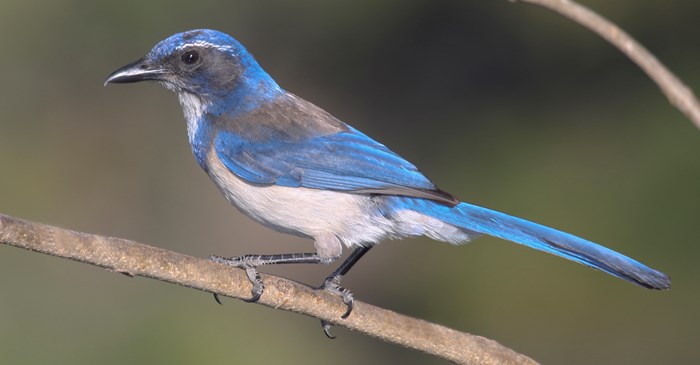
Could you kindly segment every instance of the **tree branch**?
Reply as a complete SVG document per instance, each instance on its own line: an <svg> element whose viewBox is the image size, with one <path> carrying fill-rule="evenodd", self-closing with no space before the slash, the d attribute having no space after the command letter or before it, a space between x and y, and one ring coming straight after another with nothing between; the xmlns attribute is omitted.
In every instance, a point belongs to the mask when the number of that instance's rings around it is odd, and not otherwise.
<svg viewBox="0 0 700 365"><path fill-rule="evenodd" d="M193 257L119 238L108 237L79 232L24 220L0 214L0 243L93 265L132 276L141 276L221 295L241 299L249 297L251 286L243 270L230 267ZM323 290L316 290L304 285L284 278L262 274L266 286L264 294L257 303L273 308L299 313L372 336L381 340L424 352L460 364L537 364L532 359L511 350L492 340L458 331L357 301L350 317L344 320L339 317L345 310L345 305L337 298Z"/></svg>
<svg viewBox="0 0 700 365"><path fill-rule="evenodd" d="M571 0L510 0L514 2L519 1L542 6L562 15L596 33L621 51L646 72L649 77L659 86L669 101L673 105L689 118L696 126L700 129L700 104L690 89L672 73L650 52L619 27L591 10Z"/></svg>

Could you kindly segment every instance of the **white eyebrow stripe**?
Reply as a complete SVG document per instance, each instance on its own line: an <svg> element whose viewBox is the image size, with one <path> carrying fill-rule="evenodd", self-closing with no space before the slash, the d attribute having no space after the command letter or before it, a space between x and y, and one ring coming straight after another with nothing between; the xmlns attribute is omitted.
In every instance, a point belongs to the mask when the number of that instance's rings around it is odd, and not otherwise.
<svg viewBox="0 0 700 365"><path fill-rule="evenodd" d="M181 45L176 48L176 50L181 50L188 47L198 46L201 47L213 48L222 51L227 51L225 52L232 51L233 47L229 45L220 45L205 41L199 40L198 41L190 43L186 43Z"/></svg>

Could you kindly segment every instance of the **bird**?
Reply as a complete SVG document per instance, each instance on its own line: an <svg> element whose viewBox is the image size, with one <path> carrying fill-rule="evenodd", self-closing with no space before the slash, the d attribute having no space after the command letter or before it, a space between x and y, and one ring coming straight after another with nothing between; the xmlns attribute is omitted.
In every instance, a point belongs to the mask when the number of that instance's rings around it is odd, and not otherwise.
<svg viewBox="0 0 700 365"><path fill-rule="evenodd" d="M177 94L186 121L188 140L197 163L210 177L229 202L252 219L274 230L313 240L315 250L311 252L269 255L250 254L234 257L210 256L213 261L244 269L252 285L250 302L258 300L264 292L264 285L257 270L262 265L299 263L330 264L340 258L344 248L353 249L345 261L324 280L322 287L340 297L347 307L341 318L347 318L352 311L354 298L351 291L340 285L342 277L375 245L383 240L422 236L456 245L465 243L483 235L504 239L577 262L648 289L669 289L671 282L668 276L628 257L583 238L503 213L467 203L439 188L414 165L374 139L336 118L321 108L280 87L240 42L223 32L207 29L195 29L172 35L156 44L145 56L116 70L107 77L105 84L154 81ZM327 336L328 323L322 323Z"/></svg>

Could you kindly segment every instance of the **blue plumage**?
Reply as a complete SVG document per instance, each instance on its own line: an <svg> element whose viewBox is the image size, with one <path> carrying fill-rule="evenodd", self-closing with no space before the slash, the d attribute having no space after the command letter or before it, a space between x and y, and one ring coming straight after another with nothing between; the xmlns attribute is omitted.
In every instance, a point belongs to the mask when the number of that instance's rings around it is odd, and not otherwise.
<svg viewBox="0 0 700 365"><path fill-rule="evenodd" d="M634 260L602 246L570 234L532 222L496 211L466 203L461 203L452 208L427 200L422 200L406 198L394 198L388 205L395 210L407 209L419 211L423 213L467 230L481 233L511 241L544 251L591 267L647 288L668 288L669 280L667 276L660 272L649 268Z"/></svg>
<svg viewBox="0 0 700 365"><path fill-rule="evenodd" d="M355 129L350 128L339 133L295 140L277 140L251 141L231 132L220 133L215 140L215 148L217 155L228 169L239 177L253 184L274 185L355 192L362 191L379 193L383 191L405 192L432 191L438 189L416 167L388 149Z"/></svg>
<svg viewBox="0 0 700 365"><path fill-rule="evenodd" d="M439 189L412 164L382 145L312 104L280 88L242 45L228 35L213 30L194 30L175 35L161 42L143 59L119 69L108 78L107 83L155 80L178 94L187 122L189 139L198 162L211 177L229 201L257 221L280 231L313 238L317 252L297 255L246 256L218 261L252 270L256 265L276 263L328 263L338 258L344 246L356 248L349 259L326 280L326 287L342 295L351 309L352 297L337 282L370 247L383 239L422 235L453 243L465 242L482 234L498 237L554 254L600 270L647 288L665 289L671 286L667 276L625 256L581 238L512 216L461 202L452 195ZM257 280L253 293L259 297L262 292L262 283Z"/></svg>

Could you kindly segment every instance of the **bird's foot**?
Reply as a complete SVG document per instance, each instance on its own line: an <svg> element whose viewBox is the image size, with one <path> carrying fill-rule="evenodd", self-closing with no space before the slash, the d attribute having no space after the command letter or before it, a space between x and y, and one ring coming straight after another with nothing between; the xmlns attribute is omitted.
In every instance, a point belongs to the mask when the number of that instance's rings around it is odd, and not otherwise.
<svg viewBox="0 0 700 365"><path fill-rule="evenodd" d="M342 279L342 275L331 275L325 279L324 283L320 288L336 295L342 298L343 302L347 307L346 312L340 317L343 319L347 318L351 313L353 309L354 303L354 298L353 293L349 290L340 286L340 280Z"/></svg>
<svg viewBox="0 0 700 365"><path fill-rule="evenodd" d="M258 255L249 255L227 258L213 255L209 256L209 260L229 266L237 267L245 270L247 276L249 280L253 285L251 291L252 297L247 299L242 299L243 301L250 302L255 302L259 300L264 291L264 285L256 268L261 263ZM214 297L217 303L221 304L218 294L214 294Z"/></svg>
<svg viewBox="0 0 700 365"><path fill-rule="evenodd" d="M351 291L340 286L340 281L343 276L335 273L327 277L319 289L325 290L340 297L347 308L343 315L340 316L343 319L347 318L352 312L354 305L354 297ZM336 337L330 334L330 329L333 325L324 320L321 320L321 324L324 334L330 339L335 339Z"/></svg>

